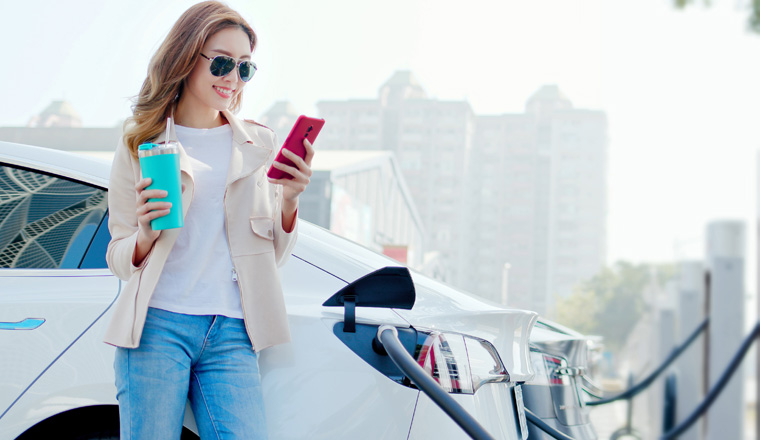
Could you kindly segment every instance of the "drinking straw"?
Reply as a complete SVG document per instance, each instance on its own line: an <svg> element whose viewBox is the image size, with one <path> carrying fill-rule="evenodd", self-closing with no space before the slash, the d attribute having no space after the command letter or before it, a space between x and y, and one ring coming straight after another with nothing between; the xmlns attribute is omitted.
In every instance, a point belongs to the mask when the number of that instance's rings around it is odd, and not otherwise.
<svg viewBox="0 0 760 440"><path fill-rule="evenodd" d="M170 137L170 127L172 118L171 117L167 117L166 130L165 141L165 145L168 145Z"/></svg>

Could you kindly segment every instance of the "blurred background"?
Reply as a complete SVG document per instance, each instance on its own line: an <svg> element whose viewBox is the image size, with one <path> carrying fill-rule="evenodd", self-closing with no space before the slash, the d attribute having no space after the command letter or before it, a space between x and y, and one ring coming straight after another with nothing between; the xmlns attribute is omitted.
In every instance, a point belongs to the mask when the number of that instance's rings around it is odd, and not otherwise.
<svg viewBox="0 0 760 440"><path fill-rule="evenodd" d="M718 0L692 3L663 0L564 0L455 2L419 0L368 2L344 0L263 2L227 1L246 17L260 36L253 58L260 70L246 88L241 116L270 125L283 140L299 113L327 119L316 146L315 175L300 212L303 217L482 298L511 307L526 308L597 339L602 355L600 374L610 384L650 370L710 312L702 275L721 257L739 261L741 284L726 302L735 305L741 336L756 322L760 86L760 36L752 0ZM0 38L5 41L0 73L0 140L78 151L110 158L145 75L149 59L175 21L195 1L49 1L4 2L0 16ZM749 356L739 390L746 411L744 437L755 438L756 360ZM684 294L699 292L686 320Z"/></svg>

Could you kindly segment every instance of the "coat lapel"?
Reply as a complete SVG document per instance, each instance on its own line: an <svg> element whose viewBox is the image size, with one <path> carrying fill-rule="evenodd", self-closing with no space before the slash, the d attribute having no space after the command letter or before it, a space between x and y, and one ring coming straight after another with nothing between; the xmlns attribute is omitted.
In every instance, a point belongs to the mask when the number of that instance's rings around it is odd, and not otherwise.
<svg viewBox="0 0 760 440"><path fill-rule="evenodd" d="M233 132L233 140L232 151L226 184L228 186L233 182L241 178L251 174L266 163L272 152L271 148L266 147L267 144L259 136L256 130L249 130L244 124L228 111L223 111L224 115L230 124Z"/></svg>

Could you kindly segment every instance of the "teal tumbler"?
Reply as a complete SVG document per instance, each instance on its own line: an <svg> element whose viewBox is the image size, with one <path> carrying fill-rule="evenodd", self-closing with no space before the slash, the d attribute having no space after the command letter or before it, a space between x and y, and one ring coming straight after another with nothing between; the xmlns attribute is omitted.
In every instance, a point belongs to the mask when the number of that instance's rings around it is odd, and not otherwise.
<svg viewBox="0 0 760 440"><path fill-rule="evenodd" d="M139 146L138 154L143 178L151 178L153 182L145 189L158 189L167 191L168 195L164 198L154 199L149 199L149 202L168 202L172 203L169 214L151 221L152 230L163 230L183 227L183 218L181 182L179 159L179 149L176 142L168 142L164 144L146 143Z"/></svg>

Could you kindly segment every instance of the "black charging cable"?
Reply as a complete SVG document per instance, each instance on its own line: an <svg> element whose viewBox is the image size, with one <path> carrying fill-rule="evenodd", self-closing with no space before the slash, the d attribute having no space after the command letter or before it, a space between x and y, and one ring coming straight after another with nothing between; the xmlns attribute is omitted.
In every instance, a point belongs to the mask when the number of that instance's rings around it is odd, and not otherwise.
<svg viewBox="0 0 760 440"><path fill-rule="evenodd" d="M739 367L744 358L754 342L760 335L760 322L757 322L753 330L744 340L738 351L731 360L728 366L721 375L700 405L680 424L664 434L661 438L663 440L675 438L691 427L706 412L728 383L733 375Z"/></svg>
<svg viewBox="0 0 760 440"><path fill-rule="evenodd" d="M709 318L706 318L690 335L681 345L674 349L665 361L654 371L647 377L639 383L625 391L615 396L599 400L585 402L589 406L593 406L602 405L620 400L632 398L646 389L688 348L707 327L709 323Z"/></svg>
<svg viewBox="0 0 760 440"><path fill-rule="evenodd" d="M556 439L563 440L574 440L573 438L549 425L545 422L539 417L527 408L525 408L525 412L527 420L535 426L551 436Z"/></svg>

